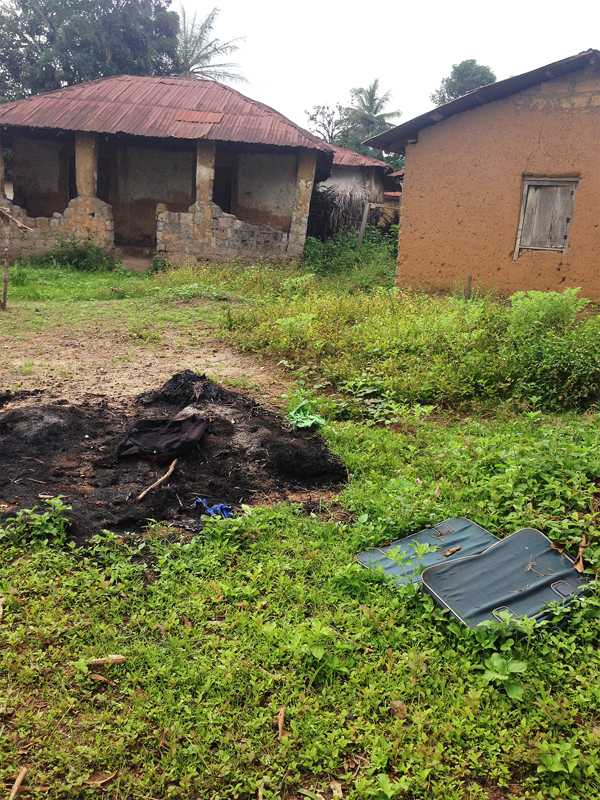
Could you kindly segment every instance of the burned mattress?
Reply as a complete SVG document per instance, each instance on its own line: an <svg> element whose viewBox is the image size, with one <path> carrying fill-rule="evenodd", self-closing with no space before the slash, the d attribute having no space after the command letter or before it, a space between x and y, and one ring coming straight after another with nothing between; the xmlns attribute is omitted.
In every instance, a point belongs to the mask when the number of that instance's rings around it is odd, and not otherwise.
<svg viewBox="0 0 600 800"><path fill-rule="evenodd" d="M583 590L587 578L576 570L571 559L554 548L550 540L537 529L525 528L495 543L482 552L431 566L425 569L422 575L423 586L438 602L468 627L474 627L483 622L501 620L503 612L509 612L511 616L539 618L548 612L548 606L554 602L567 602Z"/></svg>
<svg viewBox="0 0 600 800"><path fill-rule="evenodd" d="M466 518L450 518L438 524L393 542L385 547L371 549L357 555L357 559L363 566L373 569L380 569L398 586L419 582L424 569L437 564L445 564L464 557L479 553L498 541L496 537L480 526Z"/></svg>

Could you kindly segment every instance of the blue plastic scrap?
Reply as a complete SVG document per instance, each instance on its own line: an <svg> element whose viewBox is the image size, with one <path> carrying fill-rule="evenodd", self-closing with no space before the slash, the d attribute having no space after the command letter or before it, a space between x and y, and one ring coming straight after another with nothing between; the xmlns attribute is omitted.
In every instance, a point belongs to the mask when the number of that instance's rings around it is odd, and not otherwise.
<svg viewBox="0 0 600 800"><path fill-rule="evenodd" d="M476 523L464 518L450 518L438 524L393 542L385 547L377 548L358 554L357 559L363 566L373 569L383 569L386 576L392 579L397 586L421 582L421 574L425 568L459 558L479 553L498 541L496 537Z"/></svg>
<svg viewBox="0 0 600 800"><path fill-rule="evenodd" d="M233 511L231 506L223 503L210 504L207 498L196 497L194 503L196 509L211 517L220 517L226 519L234 517Z"/></svg>

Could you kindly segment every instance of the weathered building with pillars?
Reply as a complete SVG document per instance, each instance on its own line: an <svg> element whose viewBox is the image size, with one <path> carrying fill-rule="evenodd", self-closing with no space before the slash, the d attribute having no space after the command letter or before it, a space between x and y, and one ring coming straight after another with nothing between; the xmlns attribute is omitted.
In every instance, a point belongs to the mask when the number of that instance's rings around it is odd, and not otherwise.
<svg viewBox="0 0 600 800"><path fill-rule="evenodd" d="M13 226L0 225L0 248L14 256L41 253L54 247L58 240L73 237L92 240L102 247L162 254L174 263L239 258L299 258L303 251L313 182L328 177L333 156L329 146L270 108L216 82L184 78L116 76L0 105L0 129L3 149L11 152L12 199L4 191L4 157L0 159L0 204L33 229L24 235Z"/></svg>

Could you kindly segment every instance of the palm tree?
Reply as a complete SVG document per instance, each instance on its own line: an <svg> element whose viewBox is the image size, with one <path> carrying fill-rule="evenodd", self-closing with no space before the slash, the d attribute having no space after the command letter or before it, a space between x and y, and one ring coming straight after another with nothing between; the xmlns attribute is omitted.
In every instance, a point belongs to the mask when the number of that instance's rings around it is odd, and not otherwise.
<svg viewBox="0 0 600 800"><path fill-rule="evenodd" d="M352 104L347 110L348 116L353 125L360 130L361 134L366 138L376 135L394 126L391 120L399 117L401 112L384 110L390 100L391 95L389 91L379 95L379 80L375 79L366 87L351 89Z"/></svg>
<svg viewBox="0 0 600 800"><path fill-rule="evenodd" d="M236 63L220 61L238 50L238 44L244 37L223 41L214 36L214 28L220 9L216 6L203 18L199 19L196 11L189 17L183 5L180 8L180 27L178 37L178 48L179 74L197 78L206 78L218 81L242 81L246 80L236 71L240 67Z"/></svg>

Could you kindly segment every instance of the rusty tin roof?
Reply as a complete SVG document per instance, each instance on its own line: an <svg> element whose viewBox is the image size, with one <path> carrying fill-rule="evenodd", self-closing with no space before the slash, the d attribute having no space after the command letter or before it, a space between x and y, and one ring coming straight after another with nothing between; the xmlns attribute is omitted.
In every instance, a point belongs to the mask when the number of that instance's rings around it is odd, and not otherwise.
<svg viewBox="0 0 600 800"><path fill-rule="evenodd" d="M361 167L382 168L389 171L391 168L386 162L370 157L336 145L331 145L334 153L333 158L333 166Z"/></svg>
<svg viewBox="0 0 600 800"><path fill-rule="evenodd" d="M503 80L480 87L454 100L367 140L365 144L388 151L402 153L407 143L416 139L421 129L437 124L454 115L509 96L523 90L549 80L555 79L600 61L600 50L590 49L578 54Z"/></svg>
<svg viewBox="0 0 600 800"><path fill-rule="evenodd" d="M197 140L201 139L317 150L328 156L332 153L330 146L268 106L253 100L229 87L214 81L177 77L155 77L120 75L80 84L0 105L0 126L121 134L158 138Z"/></svg>

